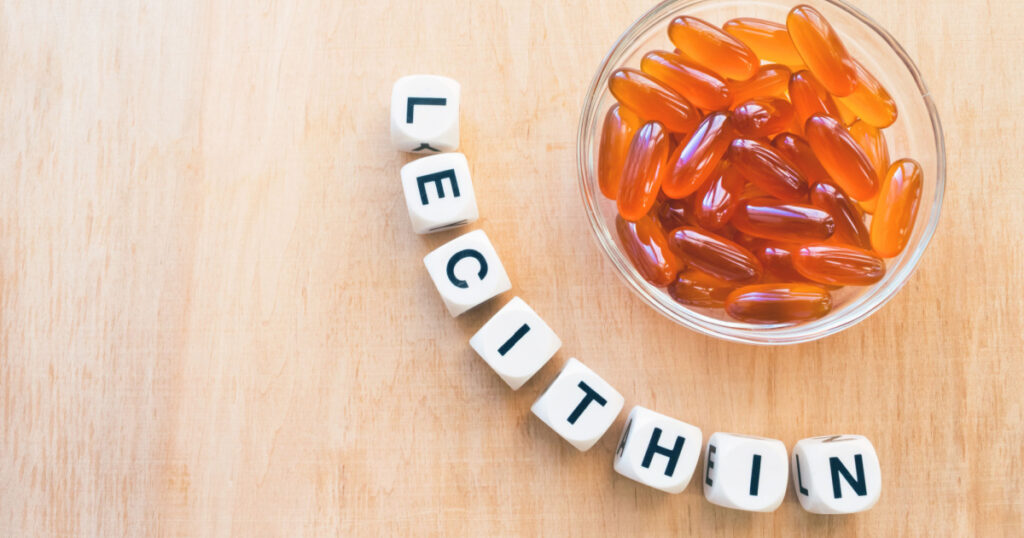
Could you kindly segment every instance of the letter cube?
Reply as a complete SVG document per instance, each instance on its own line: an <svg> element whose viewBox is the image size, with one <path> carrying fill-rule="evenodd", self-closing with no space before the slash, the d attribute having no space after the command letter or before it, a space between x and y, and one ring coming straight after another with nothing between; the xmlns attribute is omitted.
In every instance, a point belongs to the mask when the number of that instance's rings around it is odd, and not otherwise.
<svg viewBox="0 0 1024 538"><path fill-rule="evenodd" d="M457 150L459 143L459 122L460 84L453 79L434 75L410 75L398 79L394 84L391 99L391 137L393 145L401 151L418 153L423 152L445 152Z"/></svg>
<svg viewBox="0 0 1024 538"><path fill-rule="evenodd" d="M537 372L554 354L561 347L561 341L551 328L519 296L514 298L485 323L470 340L470 345L513 390L517 390Z"/></svg>
<svg viewBox="0 0 1024 538"><path fill-rule="evenodd" d="M450 313L454 317L510 289L511 283L499 258L487 236L483 230L476 230L453 239L426 255L423 260L429 274Z"/></svg>
<svg viewBox="0 0 1024 538"><path fill-rule="evenodd" d="M585 451L591 448L609 428L616 418L624 405L624 399L621 394L589 368L575 358L570 358L557 377L532 406L531 411L563 438L579 450Z"/></svg>
<svg viewBox="0 0 1024 538"><path fill-rule="evenodd" d="M834 435L804 439L797 442L792 453L792 475L798 498L805 511L820 514L846 514L868 510L878 502L881 490L881 473L878 459L874 447L866 437L858 435Z"/></svg>
<svg viewBox="0 0 1024 538"><path fill-rule="evenodd" d="M668 493L677 494L683 491L690 481L696 467L702 446L702 431L697 427L640 406L634 406L629 415L615 454L614 469L620 474L648 486Z"/></svg>
<svg viewBox="0 0 1024 538"><path fill-rule="evenodd" d="M424 157L411 162L402 167L400 174L407 207L415 234L424 234L436 232L456 227L475 221L478 217L477 206L466 157L460 153L447 153Z"/></svg>
<svg viewBox="0 0 1024 538"><path fill-rule="evenodd" d="M720 506L753 512L771 512L777 509L784 499L789 478L787 449L782 441L738 434L715 432L708 441L705 462L704 493L707 501Z"/></svg>

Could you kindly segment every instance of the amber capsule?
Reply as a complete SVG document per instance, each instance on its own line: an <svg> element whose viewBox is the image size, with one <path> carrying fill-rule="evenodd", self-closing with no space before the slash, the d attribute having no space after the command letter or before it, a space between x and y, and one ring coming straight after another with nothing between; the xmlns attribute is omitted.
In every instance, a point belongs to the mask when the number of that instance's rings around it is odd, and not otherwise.
<svg viewBox="0 0 1024 538"><path fill-rule="evenodd" d="M835 223L835 231L832 238L838 242L862 248L870 248L870 236L857 203L838 187L827 183L818 183L811 189L811 200L812 204L826 211L832 216Z"/></svg>
<svg viewBox="0 0 1024 538"><path fill-rule="evenodd" d="M716 234L694 227L681 227L671 232L668 239L670 248L691 266L717 278L741 284L755 282L760 278L762 271L760 263L753 254L735 242Z"/></svg>
<svg viewBox="0 0 1024 538"><path fill-rule="evenodd" d="M844 104L863 121L878 128L885 128L894 123L897 117L897 109L894 99L874 76L858 62L854 60L853 64L856 78L856 83L853 92L847 96L838 99Z"/></svg>
<svg viewBox="0 0 1024 538"><path fill-rule="evenodd" d="M835 100L837 110L838 108L839 117L845 125L850 125L858 119L855 113L847 106L840 100Z"/></svg>
<svg viewBox="0 0 1024 538"><path fill-rule="evenodd" d="M772 196L755 183L747 182L744 186L739 196L739 200L742 201L756 198L769 197Z"/></svg>
<svg viewBox="0 0 1024 538"><path fill-rule="evenodd" d="M665 234L679 227L687 225L695 225L697 222L692 202L690 199L671 199L666 197L662 194L651 213L660 225Z"/></svg>
<svg viewBox="0 0 1024 538"><path fill-rule="evenodd" d="M736 289L727 296L725 308L727 313L734 318L745 322L769 324L811 320L822 317L830 311L832 305L831 296L825 288L814 284L802 283L775 283L746 286Z"/></svg>
<svg viewBox="0 0 1024 538"><path fill-rule="evenodd" d="M615 200L618 195L622 171L627 153L635 133L640 124L639 118L627 108L614 104L605 116L600 143L598 161L598 178L600 188L605 197Z"/></svg>
<svg viewBox="0 0 1024 538"><path fill-rule="evenodd" d="M690 132L700 122L700 112L683 96L663 83L635 69L623 68L615 71L611 76L608 87L618 101L647 121L660 121L672 132Z"/></svg>
<svg viewBox="0 0 1024 538"><path fill-rule="evenodd" d="M800 282L808 280L797 271L793 265L793 252L800 247L796 244L757 238L751 246L751 250L762 264L765 274L776 278L783 282Z"/></svg>
<svg viewBox="0 0 1024 538"><path fill-rule="evenodd" d="M759 141L748 139L735 139L729 149L729 160L747 180L753 182L772 195L783 200L792 201L804 200L809 191L809 186L805 177L792 165L784 159L771 147Z"/></svg>
<svg viewBox="0 0 1024 538"><path fill-rule="evenodd" d="M794 117L793 107L787 100L776 98L756 98L747 101L734 108L732 115L732 124L741 135L751 138L767 137L783 131L792 124Z"/></svg>
<svg viewBox="0 0 1024 538"><path fill-rule="evenodd" d="M718 112L707 116L686 141L678 146L669 159L671 168L662 188L665 194L671 198L683 198L696 191L709 177L722 157L728 149L733 136L733 130L730 124L728 113Z"/></svg>
<svg viewBox="0 0 1024 538"><path fill-rule="evenodd" d="M728 108L731 103L731 91L725 79L713 72L679 55L663 51L651 51L644 56L641 62L641 71L666 84L699 108L709 110Z"/></svg>
<svg viewBox="0 0 1024 538"><path fill-rule="evenodd" d="M788 83L789 94L799 120L804 123L815 114L824 114L839 118L839 111L833 98L814 76L810 71L804 70L793 74Z"/></svg>
<svg viewBox="0 0 1024 538"><path fill-rule="evenodd" d="M758 198L741 202L729 222L742 232L757 237L798 243L823 241L831 237L835 230L834 220L828 212L813 206L804 204L789 203L767 198Z"/></svg>
<svg viewBox="0 0 1024 538"><path fill-rule="evenodd" d="M732 95L733 103L741 103L754 98L764 98L768 97L785 98L788 90L788 85L791 75L791 70L784 65L770 64L761 67L754 76L744 82L730 81L730 87Z"/></svg>
<svg viewBox="0 0 1024 538"><path fill-rule="evenodd" d="M813 115L805 125L806 138L818 159L833 180L842 187L844 191L857 200L868 200L878 192L878 178L871 161L838 119L823 115Z"/></svg>
<svg viewBox="0 0 1024 538"><path fill-rule="evenodd" d="M669 25L669 36L674 45L695 61L727 78L738 80L747 80L755 74L760 64L758 57L752 50L740 41L716 27L698 18L687 16L681 16L674 19Z"/></svg>
<svg viewBox="0 0 1024 538"><path fill-rule="evenodd" d="M886 138L882 130L861 121L856 121L848 127L848 131L870 160L880 181L884 178L889 168L890 160ZM860 206L869 213L874 213L878 194L873 197L860 202Z"/></svg>
<svg viewBox="0 0 1024 538"><path fill-rule="evenodd" d="M795 134L787 132L778 135L773 139L771 145L779 155L795 166L806 178L811 184L830 180L829 176L820 163L806 140Z"/></svg>
<svg viewBox="0 0 1024 538"><path fill-rule="evenodd" d="M860 286L869 285L881 280L885 273L885 262L871 251L849 246L817 243L801 246L794 255L793 264L797 271L808 279L822 284Z"/></svg>
<svg viewBox="0 0 1024 538"><path fill-rule="evenodd" d="M617 203L619 214L626 220L634 221L646 215L654 205L667 169L667 159L670 148L669 134L659 122L648 122L637 131L629 147L622 173L622 178Z"/></svg>
<svg viewBox="0 0 1024 538"><path fill-rule="evenodd" d="M706 229L715 231L723 227L731 217L739 202L739 196L743 191L746 181L738 173L734 167L728 165L723 161L702 188L695 193L694 206L694 213L699 224Z"/></svg>
<svg viewBox="0 0 1024 538"><path fill-rule="evenodd" d="M695 269L688 269L679 273L676 279L667 288L668 293L676 301L687 306L710 307L722 307L727 296L735 288L736 284L719 279Z"/></svg>
<svg viewBox="0 0 1024 538"><path fill-rule="evenodd" d="M892 164L887 173L879 194L877 206L871 224L870 236L873 249L881 256L887 258L897 256L906 246L912 232L922 194L923 176L920 164L911 159L900 159Z"/></svg>
<svg viewBox="0 0 1024 538"><path fill-rule="evenodd" d="M787 17L787 28L795 47L809 69L813 72L828 91L837 96L847 96L853 91L855 82L852 59L836 32L820 12L808 5L799 5L792 9Z"/></svg>
<svg viewBox="0 0 1024 538"><path fill-rule="evenodd" d="M789 65L800 65L803 61L796 49L784 25L762 19L752 18L736 18L726 22L722 27L725 31L745 44L754 51L758 58L764 61Z"/></svg>
<svg viewBox="0 0 1024 538"><path fill-rule="evenodd" d="M648 281L657 286L666 286L674 280L677 273L684 268L684 263L669 248L667 239L663 231L649 215L635 222L626 221L620 217L616 217L616 227L624 251L640 274Z"/></svg>

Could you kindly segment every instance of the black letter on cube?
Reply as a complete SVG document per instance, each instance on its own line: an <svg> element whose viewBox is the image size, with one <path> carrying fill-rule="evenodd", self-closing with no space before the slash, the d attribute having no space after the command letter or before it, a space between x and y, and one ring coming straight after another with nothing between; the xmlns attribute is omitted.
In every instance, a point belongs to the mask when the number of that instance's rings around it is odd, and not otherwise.
<svg viewBox="0 0 1024 538"><path fill-rule="evenodd" d="M798 482L798 487L800 494L805 495L809 495L809 491L803 486L802 481L802 476L799 457L798 455L795 455L795 459L796 467Z"/></svg>
<svg viewBox="0 0 1024 538"><path fill-rule="evenodd" d="M407 108L406 123L410 124L413 123L414 115L414 107L417 105L432 106L446 106L447 98L410 97L407 102Z"/></svg>
<svg viewBox="0 0 1024 538"><path fill-rule="evenodd" d="M458 252L451 257L447 265L447 276L451 283L459 288L468 288L469 286L467 282L456 277L454 270L458 262L465 258L473 258L478 261L480 268L478 272L478 278L482 280L487 275L488 269L487 263L483 255L478 251L471 249L465 249Z"/></svg>
<svg viewBox="0 0 1024 538"><path fill-rule="evenodd" d="M751 479L749 489L749 495L754 496L758 496L760 470L762 457L758 454L754 454L752 464Z"/></svg>
<svg viewBox="0 0 1024 538"><path fill-rule="evenodd" d="M652 436L643 460L641 464L643 468L650 468L654 454L660 454L670 458L664 474L671 477L674 471L681 453L685 440L682 436L678 436L672 449L667 449L658 445L662 431L660 428L654 428Z"/></svg>
<svg viewBox="0 0 1024 538"><path fill-rule="evenodd" d="M443 171L429 174L417 177L417 182L420 198L422 205L428 205L428 199L425 187L427 183L434 183L438 198L441 199L445 197L444 188L442 182L446 177L451 182L453 197L459 197L460 193L454 169L450 169Z"/></svg>
<svg viewBox="0 0 1024 538"><path fill-rule="evenodd" d="M583 381L580 381L578 385L585 393L583 400L581 401L567 419L570 424L575 424L578 419L587 408L591 402L596 402L598 405L603 406L607 403L607 400L595 391Z"/></svg>
<svg viewBox="0 0 1024 538"><path fill-rule="evenodd" d="M509 339L498 348L498 353L503 357L531 330L528 324L524 323Z"/></svg>
<svg viewBox="0 0 1024 538"><path fill-rule="evenodd" d="M830 457L830 465L834 498L838 499L842 497L839 475L841 474L850 485L858 496L867 496L866 479L864 472L862 454L855 454L855 467L857 475L855 480L848 470L837 457Z"/></svg>
<svg viewBox="0 0 1024 538"><path fill-rule="evenodd" d="M714 466L714 461L712 457L716 452L717 450L715 445L709 445L708 448L707 462L706 477L705 481L708 486L713 486L713 481L710 477L710 471Z"/></svg>

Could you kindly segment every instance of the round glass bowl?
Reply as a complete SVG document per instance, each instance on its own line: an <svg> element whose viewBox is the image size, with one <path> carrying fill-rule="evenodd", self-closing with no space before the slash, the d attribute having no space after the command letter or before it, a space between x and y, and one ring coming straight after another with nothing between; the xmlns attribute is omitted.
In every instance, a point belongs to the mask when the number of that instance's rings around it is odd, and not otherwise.
<svg viewBox="0 0 1024 538"><path fill-rule="evenodd" d="M655 7L630 26L614 45L600 66L586 96L578 130L577 151L579 182L585 208L598 242L629 287L654 309L676 322L704 334L732 341L769 345L791 344L816 340L850 327L866 318L893 297L913 272L938 224L945 183L945 149L939 117L919 72L904 50L893 37L865 14L841 0L668 0ZM634 267L623 251L615 230L616 204L601 194L596 173L600 134L605 113L615 101L608 89L608 78L619 67L639 67L640 58L648 51L658 49L671 51L674 47L666 36L669 22L678 15L691 15L719 25L734 17L757 17L785 24L787 12L800 3L812 5L825 16L840 35L851 54L878 78L897 103L899 117L893 125L885 130L891 158L913 158L922 165L924 180L921 202L910 242L898 257L887 259L887 272L884 278L873 286L843 288L833 293L834 309L820 319L794 324L759 325L741 322L728 317L722 309L693 308L677 303L663 290L647 282Z"/></svg>

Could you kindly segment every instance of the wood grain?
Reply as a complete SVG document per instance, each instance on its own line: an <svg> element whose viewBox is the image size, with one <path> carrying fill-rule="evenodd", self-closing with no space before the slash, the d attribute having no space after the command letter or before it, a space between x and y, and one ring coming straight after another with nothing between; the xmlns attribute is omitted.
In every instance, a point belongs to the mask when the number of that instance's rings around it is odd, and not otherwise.
<svg viewBox="0 0 1024 538"><path fill-rule="evenodd" d="M775 350L718 342L673 325L628 293L590 236L575 185L574 145L578 109L594 68L622 29L651 4L642 0L429 2L159 1L72 2L13 0L0 3L0 433L0 535L163 536L513 535L1010 536L1024 529L1024 286L1024 206L1022 5L1014 0L856 1L902 42L925 74L945 124L949 157L947 197L942 224L919 270L897 298L865 323L824 341ZM615 475L610 464L619 424L591 451L580 455L529 414L529 406L568 356L578 356L614 384L628 399L712 431L736 431L794 441L812 435L848 431L872 438L886 474L882 500L872 511L848 517L812 516L791 495L774 515L754 515L713 507L694 483L678 497L661 494ZM386 119L391 82L415 71L447 74L463 83L463 150L471 159L484 227L502 255L515 289L561 334L564 350L526 387L513 393L472 352L466 342L500 302L454 320L445 313L419 259L453 234L421 237L410 232L397 172L408 157L390 149Z"/></svg>

